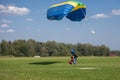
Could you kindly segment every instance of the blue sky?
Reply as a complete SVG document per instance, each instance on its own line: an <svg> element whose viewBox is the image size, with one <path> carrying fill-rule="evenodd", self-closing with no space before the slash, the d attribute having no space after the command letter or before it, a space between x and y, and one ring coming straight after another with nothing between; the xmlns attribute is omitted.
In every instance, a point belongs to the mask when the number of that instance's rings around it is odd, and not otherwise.
<svg viewBox="0 0 120 80"><path fill-rule="evenodd" d="M120 4L120 0L77 0L84 3L87 7L87 12L86 19L85 19L80 22L75 22L71 21L66 18L60 21L51 21L47 20L46 16L46 12L49 7L54 4L66 1L68 0L0 0L0 41L4 39L5 40L9 40L13 41L17 39L33 39L37 41L45 42L51 40L49 41L55 40L53 41L60 42L71 43L75 44L79 42L82 43L89 43L95 45L101 45L103 44L109 47L110 47L111 50L120 50ZM92 36L90 28L92 28L96 33L93 35Z"/></svg>

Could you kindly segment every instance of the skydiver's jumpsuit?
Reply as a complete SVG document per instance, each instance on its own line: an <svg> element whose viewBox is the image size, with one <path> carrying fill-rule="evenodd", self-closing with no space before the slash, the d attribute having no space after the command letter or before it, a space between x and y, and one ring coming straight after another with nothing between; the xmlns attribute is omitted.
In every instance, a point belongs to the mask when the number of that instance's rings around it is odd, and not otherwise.
<svg viewBox="0 0 120 80"><path fill-rule="evenodd" d="M75 54L75 50L73 49L71 49L71 55L75 58L73 60L73 64L76 64L77 59L77 55Z"/></svg>

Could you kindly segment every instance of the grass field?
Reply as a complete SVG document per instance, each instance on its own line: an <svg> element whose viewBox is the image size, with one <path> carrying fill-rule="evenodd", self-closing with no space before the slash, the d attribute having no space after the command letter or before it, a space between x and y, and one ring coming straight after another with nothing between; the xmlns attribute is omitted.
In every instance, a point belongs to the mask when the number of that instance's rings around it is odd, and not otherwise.
<svg viewBox="0 0 120 80"><path fill-rule="evenodd" d="M0 80L119 80L120 78L120 57L79 57L76 65L69 65L68 63L69 57L50 57L32 58L6 58L0 57Z"/></svg>

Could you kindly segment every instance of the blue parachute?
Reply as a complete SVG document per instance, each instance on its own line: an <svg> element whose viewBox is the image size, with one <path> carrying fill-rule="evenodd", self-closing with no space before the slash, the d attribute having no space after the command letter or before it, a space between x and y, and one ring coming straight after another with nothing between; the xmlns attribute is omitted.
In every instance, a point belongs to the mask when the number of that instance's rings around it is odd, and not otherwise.
<svg viewBox="0 0 120 80"><path fill-rule="evenodd" d="M52 5L47 11L47 19L52 20L60 20L64 18L62 17L65 17L71 20L72 21L80 21L85 18L86 12L86 8L85 4L82 3L77 1L72 0L70 1L64 2L57 4Z"/></svg>

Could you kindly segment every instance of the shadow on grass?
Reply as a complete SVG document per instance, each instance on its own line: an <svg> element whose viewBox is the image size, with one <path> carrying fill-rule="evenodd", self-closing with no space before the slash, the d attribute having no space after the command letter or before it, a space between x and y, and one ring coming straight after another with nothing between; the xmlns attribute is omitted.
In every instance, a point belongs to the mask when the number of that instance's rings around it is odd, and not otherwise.
<svg viewBox="0 0 120 80"><path fill-rule="evenodd" d="M49 65L58 63L62 63L60 62L33 62L28 64L35 65Z"/></svg>

